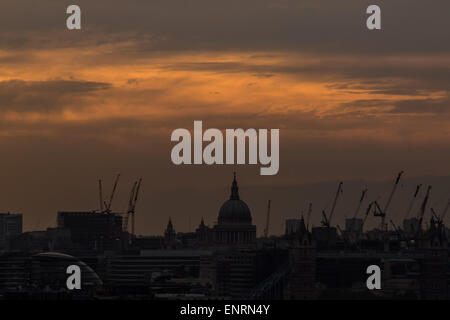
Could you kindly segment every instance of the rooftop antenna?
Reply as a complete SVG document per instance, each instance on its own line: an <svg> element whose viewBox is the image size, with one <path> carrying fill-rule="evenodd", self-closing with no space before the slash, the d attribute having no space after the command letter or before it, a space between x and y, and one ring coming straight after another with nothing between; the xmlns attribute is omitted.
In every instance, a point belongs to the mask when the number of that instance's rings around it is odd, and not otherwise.
<svg viewBox="0 0 450 320"><path fill-rule="evenodd" d="M104 208L102 186L102 180L100 179L98 180L99 194L99 208L100 212L104 212Z"/></svg>
<svg viewBox="0 0 450 320"><path fill-rule="evenodd" d="M307 223L306 227L307 231L309 231L310 217L310 216L312 212L312 204L310 201L307 215Z"/></svg>

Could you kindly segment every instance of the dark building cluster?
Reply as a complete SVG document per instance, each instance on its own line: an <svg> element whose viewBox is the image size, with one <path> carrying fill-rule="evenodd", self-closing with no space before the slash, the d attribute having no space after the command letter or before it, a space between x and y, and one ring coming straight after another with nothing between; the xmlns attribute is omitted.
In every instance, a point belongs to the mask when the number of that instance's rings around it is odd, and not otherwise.
<svg viewBox="0 0 450 320"><path fill-rule="evenodd" d="M448 299L450 272L448 260L447 229L443 223L444 213L438 215L434 212L427 226L422 224L429 193L424 197L420 216L406 219L402 228L388 228L385 220L388 204L382 210L377 202L370 203L364 218L357 218L364 196L364 191L354 217L346 219L345 230L331 225L332 217L342 187L340 183L330 214L323 213L322 226L309 227L311 205L306 218L286 220L285 235L269 237L266 226L263 237L258 238L250 209L240 196L235 174L231 187L231 196L220 208L216 225L209 227L202 219L194 232L176 232L174 224L170 218L162 236L137 236L127 231L127 217L109 210L86 212L57 212L57 227L42 231L22 232L22 214L0 214L0 298L30 299L241 299L399 299ZM366 286L367 275L366 270L369 265L378 265L382 270L382 290L368 290ZM66 286L67 267L74 264L80 266L82 277L81 290L68 290ZM380 227L363 232L365 220L370 213L381 218ZM389 202L394 194L399 177L395 184Z"/></svg>

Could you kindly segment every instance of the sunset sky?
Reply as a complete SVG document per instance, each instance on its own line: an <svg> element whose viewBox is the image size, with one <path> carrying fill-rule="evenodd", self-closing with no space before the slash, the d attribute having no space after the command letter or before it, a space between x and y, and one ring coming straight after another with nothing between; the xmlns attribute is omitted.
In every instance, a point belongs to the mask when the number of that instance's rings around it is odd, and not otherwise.
<svg viewBox="0 0 450 320"><path fill-rule="evenodd" d="M280 128L280 170L277 176L259 176L259 165L237 167L242 198L249 204L259 234L263 228L266 200L272 199L274 208L272 230L279 233L283 217L298 215L308 201L316 201L314 222L318 224L320 211L329 204L338 181L350 181L352 191L345 192L345 201L355 207L361 186L372 183L387 194L382 181L388 186L399 170L405 170L407 179L402 192L409 194L416 180L439 181L435 202L438 207L445 202L445 193L450 193L449 167L450 159L450 2L446 0L411 0L377 1L382 10L382 31L369 31L365 27L367 0L303 0L142 0L123 1L0 0L0 145L2 157L0 168L0 211L23 212L25 230L42 229L56 224L56 210L89 210L98 208L97 179L104 178L106 193L110 191L115 174L121 171L122 177L113 208L121 212L125 209L132 181L143 177L142 196L138 205L137 232L143 234L161 233L170 215L177 231L194 230L202 215L211 226L216 219L219 208L229 195L233 166L174 166L170 160L170 134L176 127L192 130L193 120L202 120L204 128ZM65 25L66 7L75 2L82 9L82 31L68 31ZM340 219L344 218L347 209L341 207ZM383 196L378 190L372 197Z"/></svg>

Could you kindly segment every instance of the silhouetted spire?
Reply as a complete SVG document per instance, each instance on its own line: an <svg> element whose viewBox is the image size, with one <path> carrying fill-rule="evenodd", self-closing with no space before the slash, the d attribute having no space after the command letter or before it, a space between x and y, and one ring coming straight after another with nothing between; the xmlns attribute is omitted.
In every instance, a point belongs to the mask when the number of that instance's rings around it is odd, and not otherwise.
<svg viewBox="0 0 450 320"><path fill-rule="evenodd" d="M237 183L236 176L236 172L234 172L234 178L232 184L231 190L231 194L230 199L233 200L237 200L241 199L239 197L238 188L239 190Z"/></svg>
<svg viewBox="0 0 450 320"><path fill-rule="evenodd" d="M303 215L302 214L300 221L300 223L299 223L297 231L296 231L299 236L302 236L307 233L307 230L305 222Z"/></svg>
<svg viewBox="0 0 450 320"><path fill-rule="evenodd" d="M171 231L173 230L173 226L172 224L171 217L169 217L168 225L167 226L166 230Z"/></svg>

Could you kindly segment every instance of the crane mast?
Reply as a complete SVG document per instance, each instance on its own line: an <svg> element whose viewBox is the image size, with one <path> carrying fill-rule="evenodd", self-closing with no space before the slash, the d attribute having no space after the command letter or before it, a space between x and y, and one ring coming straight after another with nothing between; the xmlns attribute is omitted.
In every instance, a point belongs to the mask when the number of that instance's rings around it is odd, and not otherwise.
<svg viewBox="0 0 450 320"><path fill-rule="evenodd" d="M339 198L339 196L342 192L342 187L344 183L343 182L339 182L339 185L334 198L333 205L331 208L330 217L327 219L325 219L326 222L329 228L331 225L331 220L333 217L334 209L336 209L336 205ZM327 218L326 217L325 212L322 212L325 218Z"/></svg>
<svg viewBox="0 0 450 320"><path fill-rule="evenodd" d="M450 206L450 199L447 203L445 208L444 209L442 214L440 215L433 209L435 208L430 208L432 215L439 223L443 223L443 221Z"/></svg>
<svg viewBox="0 0 450 320"><path fill-rule="evenodd" d="M322 222L321 220L322 226L329 227L330 227L328 220L328 219L324 210L322 210Z"/></svg>
<svg viewBox="0 0 450 320"><path fill-rule="evenodd" d="M441 222L439 215L435 212L434 208L430 208L432 214L432 218L434 218L437 222Z"/></svg>
<svg viewBox="0 0 450 320"><path fill-rule="evenodd" d="M344 241L345 242L347 243L348 241L346 235L342 229L341 229L339 225L336 225L337 229L341 235L341 236Z"/></svg>
<svg viewBox="0 0 450 320"><path fill-rule="evenodd" d="M394 183L394 186L384 207L384 209L381 209L378 203L378 202L375 201L376 209L374 216L381 217L381 230L383 230L387 231L387 224L385 223L385 219L387 212L388 209L392 200L397 188L402 175L403 175L404 171L400 171Z"/></svg>
<svg viewBox="0 0 450 320"><path fill-rule="evenodd" d="M142 178L140 178L137 184L137 185L134 198L133 200L131 216L132 220L132 228L131 233L133 237L135 234L135 209L138 198L139 193L141 184Z"/></svg>
<svg viewBox="0 0 450 320"><path fill-rule="evenodd" d="M357 207L354 214L353 215L350 226L350 230L348 231L353 231L355 220L359 212L363 201L365 197L368 190L367 188L363 190Z"/></svg>
<svg viewBox="0 0 450 320"><path fill-rule="evenodd" d="M376 202L374 201L372 201L369 205L366 211L363 221L361 229L362 228L363 228L367 219L367 218L369 215L371 209Z"/></svg>
<svg viewBox="0 0 450 320"><path fill-rule="evenodd" d="M362 196L361 194L360 200L357 207L355 212L353 216L353 218L354 220L357 216L359 212L363 201L365 197L368 190L367 188L362 191Z"/></svg>
<svg viewBox="0 0 450 320"><path fill-rule="evenodd" d="M135 181L131 190L130 198L129 199L127 212L124 221L123 230L126 231L128 231L128 224L130 215L132 211L132 208L133 200L137 184L137 181Z"/></svg>
<svg viewBox="0 0 450 320"><path fill-rule="evenodd" d="M394 230L397 234L400 237L398 238L402 238L402 235L400 229L398 228L397 227L394 223L393 220L390 220L390 222Z"/></svg>
<svg viewBox="0 0 450 320"><path fill-rule="evenodd" d="M118 174L115 181L110 197L109 201L106 207L106 210L109 214L111 207L112 201L114 197L118 183L120 177L120 173L118 173Z"/></svg>
<svg viewBox="0 0 450 320"><path fill-rule="evenodd" d="M420 185L417 185L413 198L411 201L409 206L405 215L405 219L408 218L411 211L417 198L417 196L422 186L422 184L418 184Z"/></svg>
<svg viewBox="0 0 450 320"><path fill-rule="evenodd" d="M387 211L387 210L392 200L394 194L397 188L402 175L403 175L404 171L400 171L398 175L395 182L393 189L383 210L386 215Z"/></svg>
<svg viewBox="0 0 450 320"><path fill-rule="evenodd" d="M426 210L426 206L428 202L430 194L430 192L432 188L432 186L428 186L428 188L422 204L419 214L419 223L418 230L416 231L420 232L422 228L422 224L424 215Z"/></svg>
<svg viewBox="0 0 450 320"><path fill-rule="evenodd" d="M449 199L445 208L441 216L440 221L441 219L442 223L449 209L450 205L450 199Z"/></svg>

